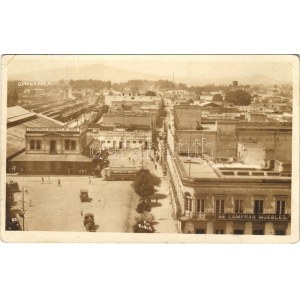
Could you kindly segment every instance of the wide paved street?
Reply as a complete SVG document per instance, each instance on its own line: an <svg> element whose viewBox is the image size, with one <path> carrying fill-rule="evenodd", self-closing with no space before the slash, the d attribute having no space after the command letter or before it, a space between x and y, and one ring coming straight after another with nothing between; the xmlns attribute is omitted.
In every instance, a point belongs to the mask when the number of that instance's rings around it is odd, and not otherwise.
<svg viewBox="0 0 300 300"><path fill-rule="evenodd" d="M93 213L95 217L95 223L99 225L98 231L105 232L131 232L131 223L130 212L135 209L137 201L137 197L133 191L130 181L113 181L107 182L100 178L93 178L90 185L88 177L59 177L61 181L62 187L58 186L57 181L58 177L50 177L50 185L48 182L48 177L44 177L45 184L42 184L41 177L33 177L7 176L7 181L11 180L18 181L20 188L25 185L29 193L25 195L25 230L56 231L85 231L82 214L89 213ZM81 188L87 188L89 192L89 196L94 199L90 202L81 202L79 196ZM15 193L15 199L19 203L18 207L21 208L22 204L22 193Z"/></svg>
<svg viewBox="0 0 300 300"><path fill-rule="evenodd" d="M25 201L25 230L34 231L87 231L83 225L83 218L86 213L90 213L94 214L96 224L99 225L98 232L132 232L132 226L141 215L135 211L140 198L134 192L132 186L132 181L105 181L104 178L92 178L92 184L89 184L89 176L44 176L44 185L41 176L7 176L7 183L11 180L18 182L20 189L24 186L28 189L28 194L24 193ZM162 168L158 163L155 169L155 163L150 161L147 151L144 151L143 155L138 151L123 151L109 157L111 166L130 166L141 167L142 164L154 174L160 177L162 181L161 186L157 188L157 192L152 198L152 209L151 213L156 221L155 229L157 233L177 233L177 224L172 215L173 211L169 195L168 184L165 177L162 176ZM89 196L93 199L91 202L81 202L79 197L80 193L80 189L88 189ZM17 203L16 209L22 209L22 192L15 193L15 199ZM58 186L58 179L59 177L62 186ZM159 200L156 204L156 196Z"/></svg>

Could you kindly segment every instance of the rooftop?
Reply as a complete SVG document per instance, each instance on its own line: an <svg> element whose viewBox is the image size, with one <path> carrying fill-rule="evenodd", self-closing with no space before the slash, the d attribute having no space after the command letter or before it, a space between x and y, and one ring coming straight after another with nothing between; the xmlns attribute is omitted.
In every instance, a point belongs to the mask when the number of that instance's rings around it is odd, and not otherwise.
<svg viewBox="0 0 300 300"><path fill-rule="evenodd" d="M182 169L184 177L193 178L215 178L219 177L218 175L212 167L207 161L200 158L195 158L179 157L179 164Z"/></svg>
<svg viewBox="0 0 300 300"><path fill-rule="evenodd" d="M29 127L58 127L57 121L50 118L46 118L43 116L38 116L37 114L36 118L28 120L24 120L24 122L20 123L17 125L10 127L7 128L7 157L14 155L25 148L25 140L26 128Z"/></svg>
<svg viewBox="0 0 300 300"><path fill-rule="evenodd" d="M16 106L12 107L8 107L7 110L7 124L12 123L17 121L21 121L23 119L27 119L27 118L35 116L36 114L25 109L20 106Z"/></svg>
<svg viewBox="0 0 300 300"><path fill-rule="evenodd" d="M188 180L196 181L205 179L206 181L219 179L223 181L224 180L238 179L239 180L252 180L278 180L291 181L291 173L287 172L276 172L272 170L267 169L263 169L258 165L246 165L238 162L234 163L224 163L226 164L216 163L199 157L194 158L190 158L178 156L176 162L182 177Z"/></svg>

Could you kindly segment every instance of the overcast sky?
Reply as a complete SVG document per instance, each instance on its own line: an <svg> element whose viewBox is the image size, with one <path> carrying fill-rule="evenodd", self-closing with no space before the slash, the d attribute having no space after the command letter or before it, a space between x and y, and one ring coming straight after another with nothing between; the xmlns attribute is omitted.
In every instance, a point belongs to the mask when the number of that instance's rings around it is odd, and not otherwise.
<svg viewBox="0 0 300 300"><path fill-rule="evenodd" d="M172 80L174 71L175 80L183 78L187 79L201 77L209 79L218 78L235 77L238 79L244 77L260 75L267 76L275 80L284 81L292 81L292 66L289 60L292 56L244 56L240 55L214 56L204 56L186 55L176 56L168 55L146 56L122 56L118 55L104 56L79 55L69 56L41 55L43 56L24 56L6 57L3 63L8 66L8 73L11 75L36 71L46 71L51 69L98 64L102 64L111 67L147 73L162 76L162 78Z"/></svg>

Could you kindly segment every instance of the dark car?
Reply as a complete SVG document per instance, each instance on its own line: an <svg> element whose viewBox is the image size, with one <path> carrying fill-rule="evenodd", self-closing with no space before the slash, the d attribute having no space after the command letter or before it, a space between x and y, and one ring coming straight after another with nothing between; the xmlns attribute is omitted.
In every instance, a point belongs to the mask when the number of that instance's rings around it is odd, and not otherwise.
<svg viewBox="0 0 300 300"><path fill-rule="evenodd" d="M99 228L99 226L95 224L94 217L95 216L91 213L86 213L88 214L85 214L84 218L84 222L83 222L85 227L87 231L94 232Z"/></svg>
<svg viewBox="0 0 300 300"><path fill-rule="evenodd" d="M14 231L18 231L22 230L21 226L17 217L15 216L17 215L11 215L6 218L6 230Z"/></svg>
<svg viewBox="0 0 300 300"><path fill-rule="evenodd" d="M92 201L92 197L91 199L88 195L88 190L86 189L81 189L80 192L80 196L81 202L88 202Z"/></svg>

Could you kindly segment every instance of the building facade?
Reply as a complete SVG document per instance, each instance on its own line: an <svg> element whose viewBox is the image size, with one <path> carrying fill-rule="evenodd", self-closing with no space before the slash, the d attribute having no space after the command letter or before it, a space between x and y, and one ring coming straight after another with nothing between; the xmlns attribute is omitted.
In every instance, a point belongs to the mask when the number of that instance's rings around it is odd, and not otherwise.
<svg viewBox="0 0 300 300"><path fill-rule="evenodd" d="M197 113L186 116L188 109L184 108L183 115L175 106L174 124L170 116L170 122L166 127L167 144L163 150L166 154L169 185L171 197L180 232L187 234L226 234L269 235L289 235L291 231L291 127L271 124L241 123L229 121L217 122L212 126L202 123L195 129L195 121L200 120ZM191 150L187 152L179 150L181 145L186 145ZM188 129L189 121L192 121L192 126Z"/></svg>
<svg viewBox="0 0 300 300"><path fill-rule="evenodd" d="M120 130L114 129L116 130L102 131L100 130L96 132L91 133L94 139L99 141L102 149L147 149L151 146L152 133L150 130L146 131L132 131L130 132L125 130Z"/></svg>
<svg viewBox="0 0 300 300"><path fill-rule="evenodd" d="M59 128L37 127L26 127L25 142L25 152L12 159L13 163L17 166L21 173L46 174L66 174L79 173L79 170L84 169L87 173L92 167L93 159L87 155L82 155L88 145L87 136L87 129L75 128Z"/></svg>

